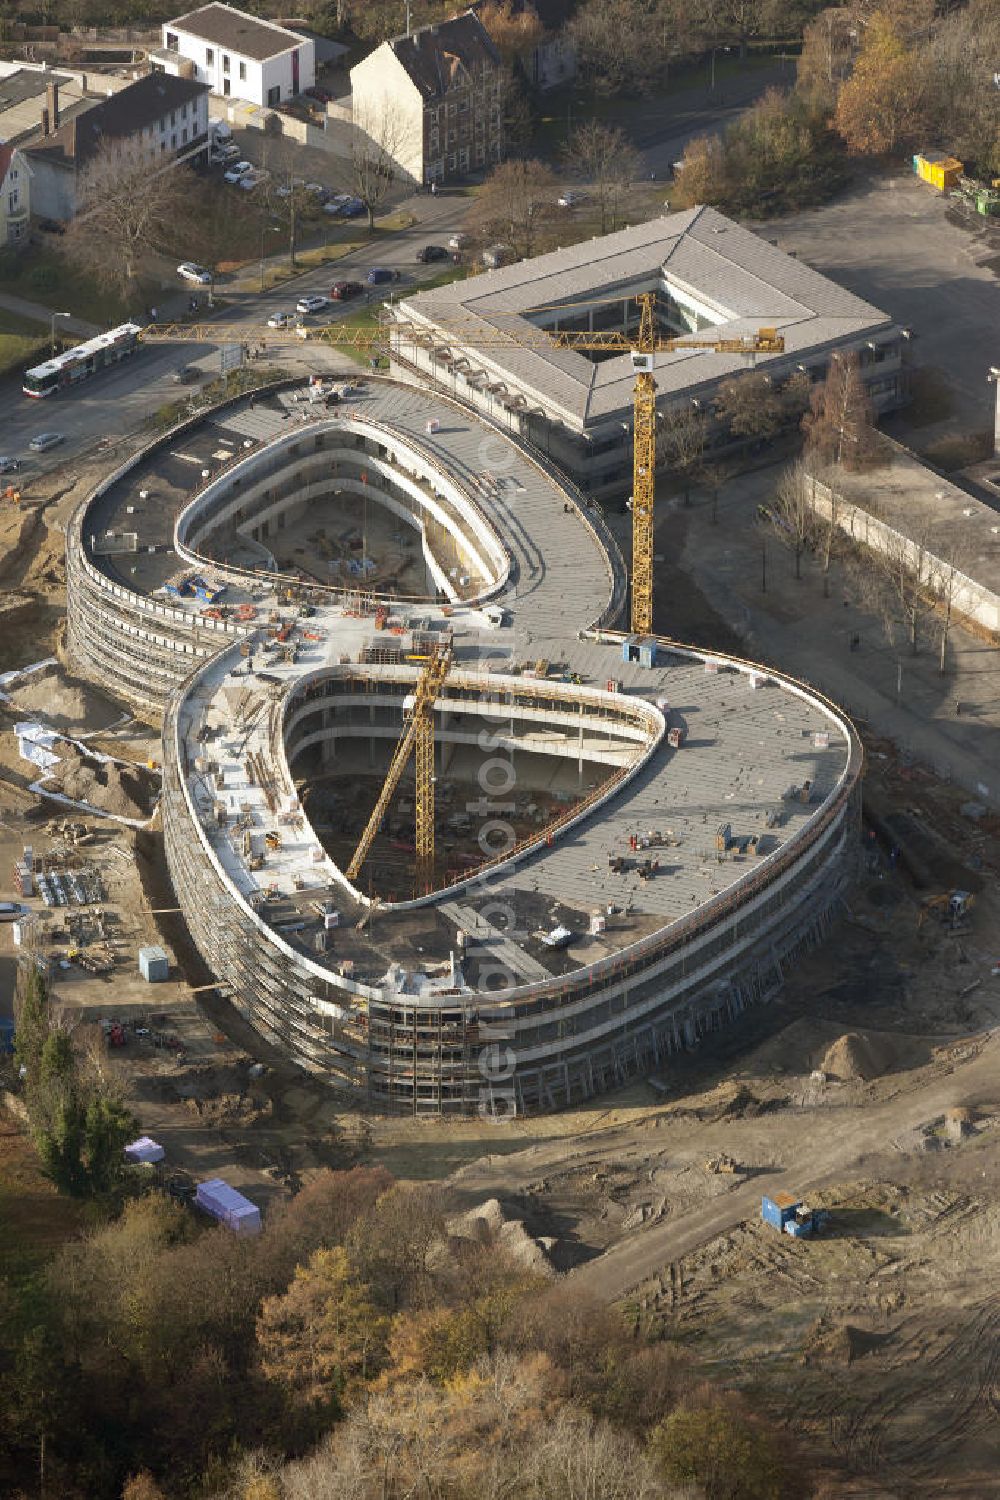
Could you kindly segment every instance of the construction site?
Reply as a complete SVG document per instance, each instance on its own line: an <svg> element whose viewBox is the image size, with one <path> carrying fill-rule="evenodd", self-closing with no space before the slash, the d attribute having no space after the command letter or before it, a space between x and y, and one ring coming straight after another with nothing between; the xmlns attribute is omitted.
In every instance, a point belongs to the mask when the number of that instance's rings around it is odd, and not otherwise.
<svg viewBox="0 0 1000 1500"><path fill-rule="evenodd" d="M446 1179L458 1206L515 1227L526 1269L566 1277L683 1345L707 1375L735 1369L752 1400L789 1423L832 1493L862 1497L990 1494L996 1480L994 1306L987 1289L1000 1202L996 1060L1000 959L994 948L1000 821L992 808L810 686L806 618L821 637L864 608L834 565L818 606L806 608L798 578L771 560L767 595L750 598L761 545L755 503L726 519L726 607L709 559L721 555L707 512L668 505L669 558L653 558L652 490L636 472L637 524L617 528L535 448L445 397L393 378L332 374L228 401L170 433L52 484L2 516L7 628L1 647L0 849L23 920L0 924L0 964L10 982L19 953L44 962L67 1022L103 1050L174 1169L225 1176L264 1208L322 1167L378 1160L401 1178ZM956 691L992 669L976 642ZM160 950L167 976L149 985L138 954Z"/></svg>

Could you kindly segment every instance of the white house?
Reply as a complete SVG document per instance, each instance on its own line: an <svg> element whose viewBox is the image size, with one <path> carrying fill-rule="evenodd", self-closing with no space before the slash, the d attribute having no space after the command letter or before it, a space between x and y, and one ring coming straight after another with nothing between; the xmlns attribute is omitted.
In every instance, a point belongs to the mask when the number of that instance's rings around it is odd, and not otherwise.
<svg viewBox="0 0 1000 1500"><path fill-rule="evenodd" d="M418 183L433 183L489 168L503 157L503 72L500 54L476 14L468 12L383 43L351 70L353 120L356 127L371 136L396 163L401 174Z"/></svg>
<svg viewBox="0 0 1000 1500"><path fill-rule="evenodd" d="M0 246L15 245L26 237L30 211L30 186L31 170L24 156L16 147L0 143Z"/></svg>
<svg viewBox="0 0 1000 1500"><path fill-rule="evenodd" d="M315 44L310 37L220 3L211 3L162 25L162 47L151 53L151 67L176 76L188 76L208 85L212 93L272 108L315 85Z"/></svg>

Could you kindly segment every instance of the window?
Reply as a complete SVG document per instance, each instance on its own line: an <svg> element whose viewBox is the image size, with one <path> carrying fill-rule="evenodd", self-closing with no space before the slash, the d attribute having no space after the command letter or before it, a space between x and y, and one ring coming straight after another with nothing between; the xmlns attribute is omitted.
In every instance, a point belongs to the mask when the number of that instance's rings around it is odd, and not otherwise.
<svg viewBox="0 0 1000 1500"><path fill-rule="evenodd" d="M229 96L231 92L231 82L228 77L223 79L223 96Z"/></svg>
<svg viewBox="0 0 1000 1500"><path fill-rule="evenodd" d="M246 81L247 77L247 66L245 62L241 61L239 64L239 77L241 81Z"/></svg>
<svg viewBox="0 0 1000 1500"><path fill-rule="evenodd" d="M166 34L166 48L175 52L178 52L178 38L176 34L168 32Z"/></svg>
<svg viewBox="0 0 1000 1500"><path fill-rule="evenodd" d="M171 149L176 151L177 147L177 136L175 132L171 137Z"/></svg>
<svg viewBox="0 0 1000 1500"><path fill-rule="evenodd" d="M280 101L280 85L276 85L268 89L267 98L267 104L272 107L277 105Z"/></svg>
<svg viewBox="0 0 1000 1500"><path fill-rule="evenodd" d="M222 60L223 75L229 75L231 70L231 60L229 56L224 53Z"/></svg>
<svg viewBox="0 0 1000 1500"><path fill-rule="evenodd" d="M171 111L170 118L170 126L172 127L176 126L177 121L176 118L176 110Z"/></svg>
<svg viewBox="0 0 1000 1500"><path fill-rule="evenodd" d="M215 53L213 48L206 48L205 55L206 66L212 66L214 63Z"/></svg>
<svg viewBox="0 0 1000 1500"><path fill-rule="evenodd" d="M181 132L181 144L186 146L188 139L188 131L187 127L184 127Z"/></svg>

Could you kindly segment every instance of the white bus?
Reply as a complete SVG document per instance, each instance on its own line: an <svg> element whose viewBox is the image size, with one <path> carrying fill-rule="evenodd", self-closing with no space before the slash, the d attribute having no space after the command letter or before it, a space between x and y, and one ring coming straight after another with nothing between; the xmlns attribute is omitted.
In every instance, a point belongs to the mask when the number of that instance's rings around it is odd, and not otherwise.
<svg viewBox="0 0 1000 1500"><path fill-rule="evenodd" d="M86 341L26 371L23 378L23 391L27 396L35 398L47 397L68 386L74 385L102 369L114 364L134 352L138 346L141 329L136 323L126 323Z"/></svg>

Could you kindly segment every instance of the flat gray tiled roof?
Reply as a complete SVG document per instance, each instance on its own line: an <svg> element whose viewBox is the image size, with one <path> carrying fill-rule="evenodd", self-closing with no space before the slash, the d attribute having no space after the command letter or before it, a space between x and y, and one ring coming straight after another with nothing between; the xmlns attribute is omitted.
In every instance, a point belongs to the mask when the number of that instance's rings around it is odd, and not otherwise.
<svg viewBox="0 0 1000 1500"><path fill-rule="evenodd" d="M538 335L525 313L557 304L605 301L643 289L695 294L718 318L718 333L733 337L773 325L785 337L785 355L758 358L758 364L793 361L893 325L886 314L710 207L697 207L407 298L399 304L401 316L463 332L447 342L519 387L528 398L559 408L570 422L586 425L630 406L634 376L628 355L595 365L583 354L568 350L524 348L517 345L518 330ZM656 358L657 389L664 397L713 383L747 367L741 356L682 349ZM510 347L475 348L476 331L510 333Z"/></svg>

